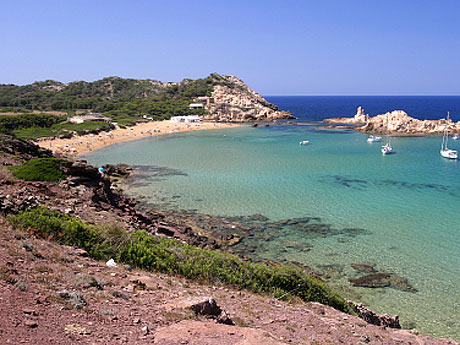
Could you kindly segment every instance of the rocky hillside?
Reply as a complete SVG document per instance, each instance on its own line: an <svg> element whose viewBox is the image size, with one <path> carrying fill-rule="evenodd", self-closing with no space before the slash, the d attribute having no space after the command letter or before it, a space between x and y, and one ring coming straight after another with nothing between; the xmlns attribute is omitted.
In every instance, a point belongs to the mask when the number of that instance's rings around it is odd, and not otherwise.
<svg viewBox="0 0 460 345"><path fill-rule="evenodd" d="M207 110L210 112L203 117L208 120L239 122L258 121L271 121L279 119L290 119L294 118L288 111L280 111L277 106L270 103L255 91L250 88L242 81L234 76L216 76L217 82L214 86L210 97L202 97L198 100L205 102Z"/></svg>
<svg viewBox="0 0 460 345"><path fill-rule="evenodd" d="M333 118L324 120L325 123L344 124L349 124L354 125L354 129L362 131L366 133L372 133L383 134L387 133L387 124L389 133L395 135L438 135L443 134L447 126L450 134L456 133L460 133L460 121L456 123L451 120L447 123L445 119L437 120L420 120L412 117L402 110L397 110L383 114L378 115L371 117L365 113L363 108L358 107L356 115L352 117Z"/></svg>
<svg viewBox="0 0 460 345"><path fill-rule="evenodd" d="M147 115L157 119L163 119L178 115L204 115L205 119L220 121L244 121L285 119L293 117L287 112L281 111L274 105L267 101L238 78L231 76L225 76L214 73L207 77L195 80L185 79L180 82L162 82L149 79L142 80L111 77L92 82L77 81L66 84L51 80L23 86L11 85L0 85L0 111L6 112L19 111L68 111L84 110L103 113L110 116L138 116ZM200 104L196 107L190 107L191 103Z"/></svg>
<svg viewBox="0 0 460 345"><path fill-rule="evenodd" d="M340 344L397 344L454 345L455 341L418 335L415 331L399 330L371 325L356 317L348 315L317 303L306 303L299 301L283 302L269 297L236 290L223 285L206 286L193 281L174 276L135 270L125 266L109 267L105 263L92 260L85 251L36 238L29 233L13 229L0 215L0 319L0 344L64 345L75 344L146 344L169 345L185 344L192 345L233 345Z"/></svg>

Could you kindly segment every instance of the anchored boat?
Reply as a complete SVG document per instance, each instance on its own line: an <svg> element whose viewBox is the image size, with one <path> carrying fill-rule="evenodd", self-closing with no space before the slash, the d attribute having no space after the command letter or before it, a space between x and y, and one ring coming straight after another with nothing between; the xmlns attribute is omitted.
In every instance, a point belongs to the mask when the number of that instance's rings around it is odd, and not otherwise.
<svg viewBox="0 0 460 345"><path fill-rule="evenodd" d="M389 133L389 123L388 114L387 116L387 127L386 144L381 147L381 151L383 155L390 154L394 153L393 149L391 145L391 139Z"/></svg>
<svg viewBox="0 0 460 345"><path fill-rule="evenodd" d="M446 121L446 125L442 141L440 153L442 157L450 159L458 159L458 152L455 150L450 149L449 150L448 145L449 117L449 111L447 117Z"/></svg>
<svg viewBox="0 0 460 345"><path fill-rule="evenodd" d="M378 142L382 141L382 137L378 136L371 135L367 138L367 142Z"/></svg>

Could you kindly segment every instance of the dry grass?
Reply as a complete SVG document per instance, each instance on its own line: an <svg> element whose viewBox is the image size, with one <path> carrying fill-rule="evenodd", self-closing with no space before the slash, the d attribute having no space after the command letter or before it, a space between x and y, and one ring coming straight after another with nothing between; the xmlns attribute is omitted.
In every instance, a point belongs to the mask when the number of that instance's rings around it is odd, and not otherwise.
<svg viewBox="0 0 460 345"><path fill-rule="evenodd" d="M162 315L165 319L166 320L170 322L177 322L185 320L197 320L197 318L194 312L190 309L179 308L171 311L166 311L162 312Z"/></svg>

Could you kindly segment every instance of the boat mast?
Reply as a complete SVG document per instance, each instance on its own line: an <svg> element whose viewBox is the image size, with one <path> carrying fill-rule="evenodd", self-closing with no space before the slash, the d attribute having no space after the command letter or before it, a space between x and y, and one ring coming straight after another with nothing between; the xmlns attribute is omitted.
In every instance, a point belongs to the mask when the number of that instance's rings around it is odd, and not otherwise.
<svg viewBox="0 0 460 345"><path fill-rule="evenodd" d="M387 114L387 145L390 146L391 146L390 143L389 128L389 117Z"/></svg>
<svg viewBox="0 0 460 345"><path fill-rule="evenodd" d="M445 131L445 149L448 150L448 134L449 118L450 114L448 111L447 120Z"/></svg>

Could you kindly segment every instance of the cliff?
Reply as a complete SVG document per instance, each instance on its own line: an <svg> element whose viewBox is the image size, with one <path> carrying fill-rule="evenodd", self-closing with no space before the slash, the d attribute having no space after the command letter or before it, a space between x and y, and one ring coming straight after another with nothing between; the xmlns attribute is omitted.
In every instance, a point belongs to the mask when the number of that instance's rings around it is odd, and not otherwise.
<svg viewBox="0 0 460 345"><path fill-rule="evenodd" d="M456 123L451 120L447 123L445 119L435 120L420 120L412 117L402 110L396 110L371 117L365 114L363 109L359 106L357 113L354 117L348 117L325 119L323 123L342 124L346 124L355 125L351 128L367 133L383 134L387 133L387 121L389 134L400 135L439 135L443 134L447 126L450 134L456 133L460 133L460 121Z"/></svg>

